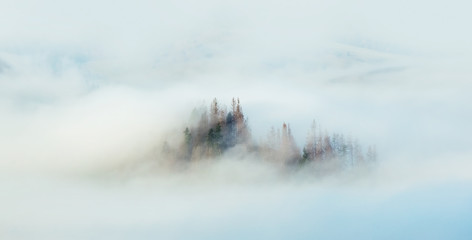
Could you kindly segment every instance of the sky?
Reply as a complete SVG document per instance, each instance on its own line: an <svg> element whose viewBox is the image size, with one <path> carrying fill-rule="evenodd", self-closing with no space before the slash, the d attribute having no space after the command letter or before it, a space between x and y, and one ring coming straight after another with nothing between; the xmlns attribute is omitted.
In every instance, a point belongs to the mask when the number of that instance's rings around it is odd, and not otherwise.
<svg viewBox="0 0 472 240"><path fill-rule="evenodd" d="M0 231L8 239L92 239L115 238L129 239L248 238L299 238L344 239L350 236L361 238L415 238L470 239L472 191L467 169L471 169L471 88L472 35L469 29L471 3L464 1L239 1L235 2L205 1L19 1L1 0L0 6L0 91L0 192L5 202L0 204ZM255 139L264 140L271 126L280 127L284 121L290 124L296 141L302 147L313 119L324 128L358 138L362 145L376 144L380 161L374 172L332 177L324 181L303 177L285 180L266 166L253 165L250 157L241 163L232 163L232 154L221 164L175 176L167 173L157 176L139 172L116 174L116 170L139 164L158 149L171 132L183 130L191 110L216 98L229 107L232 97L239 97Z"/></svg>

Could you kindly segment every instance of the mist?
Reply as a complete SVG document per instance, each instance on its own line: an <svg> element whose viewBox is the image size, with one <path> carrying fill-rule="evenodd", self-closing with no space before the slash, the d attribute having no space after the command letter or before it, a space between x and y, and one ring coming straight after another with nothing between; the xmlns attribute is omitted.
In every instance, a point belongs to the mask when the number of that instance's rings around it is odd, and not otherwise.
<svg viewBox="0 0 472 240"><path fill-rule="evenodd" d="M353 3L346 1L249 2L225 3L211 1L166 3L157 1L88 1L61 3L50 1L4 1L0 5L0 67L0 239L348 239L469 239L471 235L472 199L471 101L472 34L468 30L470 3L455 1L446 3L421 1L393 2L364 1ZM375 145L379 156L375 164L324 174L312 167L288 168L268 162L239 145L213 158L178 165L162 153L164 143L177 145L182 141L193 109L208 106L215 97L228 109L233 97L240 98L253 141L259 143L266 141L271 127L280 128L284 122L289 124L295 141L301 152L314 119L323 131L338 132L357 139L363 147Z"/></svg>

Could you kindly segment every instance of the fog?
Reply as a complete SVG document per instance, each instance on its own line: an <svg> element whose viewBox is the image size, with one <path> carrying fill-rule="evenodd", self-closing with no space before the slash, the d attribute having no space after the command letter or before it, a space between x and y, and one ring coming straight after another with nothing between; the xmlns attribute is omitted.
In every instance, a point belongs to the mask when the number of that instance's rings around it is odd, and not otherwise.
<svg viewBox="0 0 472 240"><path fill-rule="evenodd" d="M0 72L0 239L377 239L469 239L472 234L471 119L472 35L468 30L470 2L394 1L340 1L250 2L226 3L209 1L164 3L159 1L86 1L63 3L52 1L4 1L0 4ZM331 174L314 174L310 168L288 170L266 162L240 148L230 149L219 157L182 165L170 164L161 152L164 141L175 143L182 140L192 109L207 105L215 98L229 108L232 97L240 97L255 142L264 141L271 127L289 123L298 146L302 148L314 118L324 129L356 137L363 146L377 145L378 162L366 168L353 168Z"/></svg>

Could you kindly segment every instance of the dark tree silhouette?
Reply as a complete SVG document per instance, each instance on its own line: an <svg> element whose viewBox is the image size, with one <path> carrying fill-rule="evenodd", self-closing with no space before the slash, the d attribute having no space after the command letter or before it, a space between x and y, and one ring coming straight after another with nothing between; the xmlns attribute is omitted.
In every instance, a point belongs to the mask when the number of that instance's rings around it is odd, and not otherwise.
<svg viewBox="0 0 472 240"><path fill-rule="evenodd" d="M194 109L191 114L189 124L183 132L183 142L177 153L169 154L171 150L167 141L163 149L168 155L177 156L178 159L194 160L213 158L225 153L229 149L239 145L244 146L262 159L285 166L292 165L322 165L327 163L334 168L350 168L354 166L367 164L377 161L377 154L375 146L369 146L365 157L358 140L354 140L349 136L345 138L343 134L334 133L330 135L326 130L322 131L315 121L313 121L302 150L298 147L292 133L291 125L284 123L278 128L271 127L266 140L256 143L252 140L247 118L244 114L239 98L232 98L230 111L226 111L226 107L222 106L215 97L208 108Z"/></svg>

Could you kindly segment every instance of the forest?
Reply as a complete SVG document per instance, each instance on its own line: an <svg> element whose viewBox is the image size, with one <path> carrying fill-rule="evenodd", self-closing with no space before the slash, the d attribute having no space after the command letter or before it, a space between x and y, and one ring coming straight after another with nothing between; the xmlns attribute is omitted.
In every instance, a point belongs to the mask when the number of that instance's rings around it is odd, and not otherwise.
<svg viewBox="0 0 472 240"><path fill-rule="evenodd" d="M248 119L245 115L239 98L233 98L229 109L214 98L209 107L196 108L191 112L188 124L182 132L182 138L176 147L171 147L166 140L162 150L167 157L179 162L192 162L207 159L216 159L229 150L237 147L250 154L256 155L259 159L282 166L328 166L332 170L338 170L371 164L377 162L377 153L375 145L369 145L365 152L357 139L338 133L331 133L321 128L314 120L307 134L306 140L302 148L297 145L292 133L290 125L284 122L280 128L271 127L265 140L257 141L253 139L248 123Z"/></svg>

